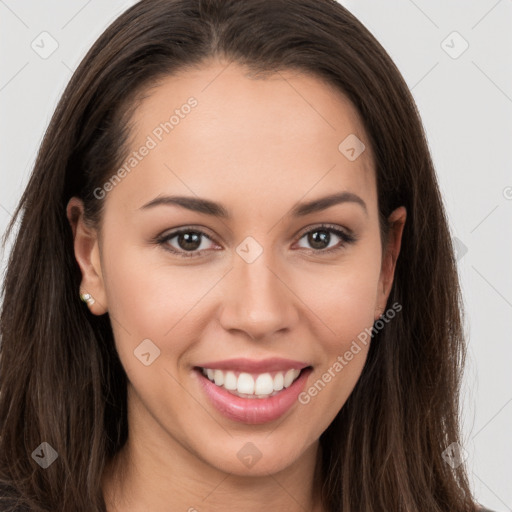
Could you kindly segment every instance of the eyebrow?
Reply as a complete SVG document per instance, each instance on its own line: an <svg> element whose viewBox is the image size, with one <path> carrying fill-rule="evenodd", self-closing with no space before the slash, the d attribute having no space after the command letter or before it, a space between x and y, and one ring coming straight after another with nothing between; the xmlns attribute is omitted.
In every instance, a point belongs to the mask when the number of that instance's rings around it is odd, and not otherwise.
<svg viewBox="0 0 512 512"><path fill-rule="evenodd" d="M140 207L143 210L163 205L173 205L182 207L192 211L221 218L230 219L231 215L225 207L219 203L206 199L188 196L159 196ZM310 201L296 204L291 210L289 215L296 217L300 217L324 210L337 204L350 203L360 204L366 215L368 215L366 204L363 199L351 192L345 191L343 192L330 195Z"/></svg>

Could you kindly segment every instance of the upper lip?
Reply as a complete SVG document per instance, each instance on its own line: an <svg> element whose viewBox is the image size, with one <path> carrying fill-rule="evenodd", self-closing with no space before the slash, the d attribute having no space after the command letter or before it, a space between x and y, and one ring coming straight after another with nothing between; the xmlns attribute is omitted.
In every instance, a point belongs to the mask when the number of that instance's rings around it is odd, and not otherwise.
<svg viewBox="0 0 512 512"><path fill-rule="evenodd" d="M261 360L253 360L245 358L235 358L233 359L225 360L202 363L196 366L203 368L237 371L251 373L259 373L294 369L301 370L309 366L308 364L303 362L289 359L279 358L269 358Z"/></svg>

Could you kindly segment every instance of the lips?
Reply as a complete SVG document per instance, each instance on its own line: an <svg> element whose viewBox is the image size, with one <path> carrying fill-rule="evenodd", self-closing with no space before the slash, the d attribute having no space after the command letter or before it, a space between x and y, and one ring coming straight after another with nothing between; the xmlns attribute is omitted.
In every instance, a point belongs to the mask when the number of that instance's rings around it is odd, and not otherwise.
<svg viewBox="0 0 512 512"><path fill-rule="evenodd" d="M227 417L232 420L253 424L263 423L277 419L293 406L305 384L307 378L312 369L307 363L286 359L276 358L257 361L242 358L202 363L194 368L195 372L198 376L203 390L217 410Z"/></svg>

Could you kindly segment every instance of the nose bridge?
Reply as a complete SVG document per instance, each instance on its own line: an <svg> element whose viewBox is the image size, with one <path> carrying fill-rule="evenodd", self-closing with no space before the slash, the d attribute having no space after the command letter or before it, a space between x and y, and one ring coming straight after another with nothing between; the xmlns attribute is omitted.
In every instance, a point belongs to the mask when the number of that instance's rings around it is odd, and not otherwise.
<svg viewBox="0 0 512 512"><path fill-rule="evenodd" d="M251 338L263 338L285 328L290 328L297 319L298 315L293 300L293 294L287 289L285 276L280 276L279 267L270 248L264 248L254 237L247 237L238 245L234 259L233 269L230 273L227 295L223 300L224 304L221 322L225 329L233 329L245 331Z"/></svg>

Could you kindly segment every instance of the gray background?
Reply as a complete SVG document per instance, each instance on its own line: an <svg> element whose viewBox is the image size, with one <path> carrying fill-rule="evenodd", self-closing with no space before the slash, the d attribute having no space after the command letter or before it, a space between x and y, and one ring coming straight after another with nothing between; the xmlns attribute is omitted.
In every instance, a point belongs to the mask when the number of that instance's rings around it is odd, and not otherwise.
<svg viewBox="0 0 512 512"><path fill-rule="evenodd" d="M469 350L463 397L463 433L470 478L476 495L480 502L499 512L512 510L512 359L512 265L512 157L512 0L451 1L403 0L346 0L341 2L368 27L393 58L412 91L423 119L449 217L450 225L458 247L458 261L465 299ZM42 136L64 87L87 50L111 21L134 1L67 0L0 0L0 144L0 234L4 231L29 177ZM32 44L51 49L52 37L59 46L49 57L43 58L31 48ZM6 254L2 254L1 271L5 271ZM52 36L39 36L44 30Z"/></svg>

